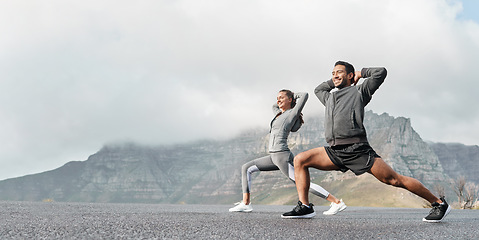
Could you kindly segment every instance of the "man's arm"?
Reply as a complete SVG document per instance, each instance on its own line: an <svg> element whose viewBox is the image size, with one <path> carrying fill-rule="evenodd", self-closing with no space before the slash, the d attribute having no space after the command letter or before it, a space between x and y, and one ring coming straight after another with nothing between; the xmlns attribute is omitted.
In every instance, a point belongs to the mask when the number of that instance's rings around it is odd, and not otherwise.
<svg viewBox="0 0 479 240"><path fill-rule="evenodd" d="M368 104L376 90L377 90L384 81L387 75L387 70L383 67L376 68L364 68L360 71L357 71L355 74L354 84L357 84L360 78L366 78L364 82L358 87L363 97L363 101L365 105Z"/></svg>
<svg viewBox="0 0 479 240"><path fill-rule="evenodd" d="M318 98L322 104L326 106L326 102L330 95L329 92L335 88L334 84L332 80L328 80L328 81L322 83L317 87L316 88L314 92L315 92L315 94Z"/></svg>

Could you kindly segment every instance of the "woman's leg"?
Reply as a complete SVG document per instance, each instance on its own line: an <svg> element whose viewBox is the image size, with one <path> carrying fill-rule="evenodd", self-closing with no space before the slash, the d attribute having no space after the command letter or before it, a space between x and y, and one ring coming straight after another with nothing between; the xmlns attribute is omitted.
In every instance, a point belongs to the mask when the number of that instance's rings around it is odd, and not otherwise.
<svg viewBox="0 0 479 240"><path fill-rule="evenodd" d="M243 203L247 205L250 204L251 177L254 172L261 171L268 171L279 170L279 168L273 163L270 155L263 157L251 161L246 163L242 166L242 185L243 199Z"/></svg>

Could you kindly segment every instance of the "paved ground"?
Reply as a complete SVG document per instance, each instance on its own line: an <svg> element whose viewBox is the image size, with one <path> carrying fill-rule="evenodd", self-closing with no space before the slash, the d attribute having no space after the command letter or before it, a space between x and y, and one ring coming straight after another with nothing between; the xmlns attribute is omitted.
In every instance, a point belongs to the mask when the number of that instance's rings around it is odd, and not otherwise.
<svg viewBox="0 0 479 240"><path fill-rule="evenodd" d="M435 224L422 222L421 218L428 214L429 209L379 208L348 207L345 211L335 216L325 216L318 214L314 219L281 219L280 215L284 212L292 210L293 206L254 206L254 213L229 213L226 205L209 206L205 205L176 205L60 203L0 202L0 239L194 239L344 239L479 239L479 210L452 210L444 222ZM326 207L316 207L317 214L325 211Z"/></svg>

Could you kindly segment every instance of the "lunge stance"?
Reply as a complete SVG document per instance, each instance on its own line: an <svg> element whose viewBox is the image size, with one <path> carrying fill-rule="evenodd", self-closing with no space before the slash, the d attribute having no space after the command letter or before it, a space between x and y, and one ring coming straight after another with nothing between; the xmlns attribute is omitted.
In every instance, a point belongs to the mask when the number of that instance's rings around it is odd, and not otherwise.
<svg viewBox="0 0 479 240"><path fill-rule="evenodd" d="M292 211L283 214L282 218L309 218L314 211L313 206L309 201L307 192L310 187L309 167L313 167L322 170L339 170L343 172L350 170L357 175L367 172L373 175L381 182L398 187L404 188L430 202L433 208L423 221L430 222L439 222L450 212L450 207L442 196L439 200L420 182L416 179L398 174L372 149L368 142L363 124L364 116L364 108L370 101L374 93L385 80L387 72L385 68L364 68L360 71L354 71L354 67L347 62L339 61L335 64L332 74L332 79L322 83L315 89L315 94L326 108L325 113L325 137L329 146L312 149L298 154L294 160L296 185L299 198L298 206ZM360 78L366 78L362 84L356 86ZM338 91L330 92L337 87Z"/></svg>
<svg viewBox="0 0 479 240"><path fill-rule="evenodd" d="M308 98L308 93L298 93L294 94L288 90L282 90L278 93L277 102L273 107L273 111L275 116L271 123L269 146L269 155L261 158L256 159L246 163L242 167L242 181L243 201L238 204L234 207L229 209L230 212L249 212L253 210L250 201L251 177L252 173L259 171L270 171L279 170L294 182L294 172L293 161L294 157L287 145L287 141L290 131L296 132L301 126L303 122L301 112ZM310 191L317 196L324 198L331 202L331 208L322 214L332 215L344 210L346 206L342 200L339 200L317 184L311 183Z"/></svg>

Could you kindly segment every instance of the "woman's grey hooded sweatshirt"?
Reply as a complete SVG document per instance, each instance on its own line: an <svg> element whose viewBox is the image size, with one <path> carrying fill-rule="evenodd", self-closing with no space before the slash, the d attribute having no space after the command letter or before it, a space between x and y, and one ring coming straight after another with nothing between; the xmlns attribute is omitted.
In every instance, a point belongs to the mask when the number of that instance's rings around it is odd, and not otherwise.
<svg viewBox="0 0 479 240"><path fill-rule="evenodd" d="M358 85L345 87L334 92L331 92L335 87L332 79L322 83L315 89L315 94L326 108L325 113L325 136L326 140L330 146L350 144L362 142L368 142L366 135L366 131L363 125L364 115L364 108L370 101L374 93L385 80L387 73L386 68L362 68L361 75L365 79L363 83Z"/></svg>
<svg viewBox="0 0 479 240"><path fill-rule="evenodd" d="M308 93L299 92L294 94L294 99L296 99L296 104L293 108L289 109L282 113L277 104L273 105L273 113L275 114L275 118L271 122L270 136L269 145L269 152L289 151L287 141L290 131L297 131L301 125L299 121L299 116L308 98Z"/></svg>

